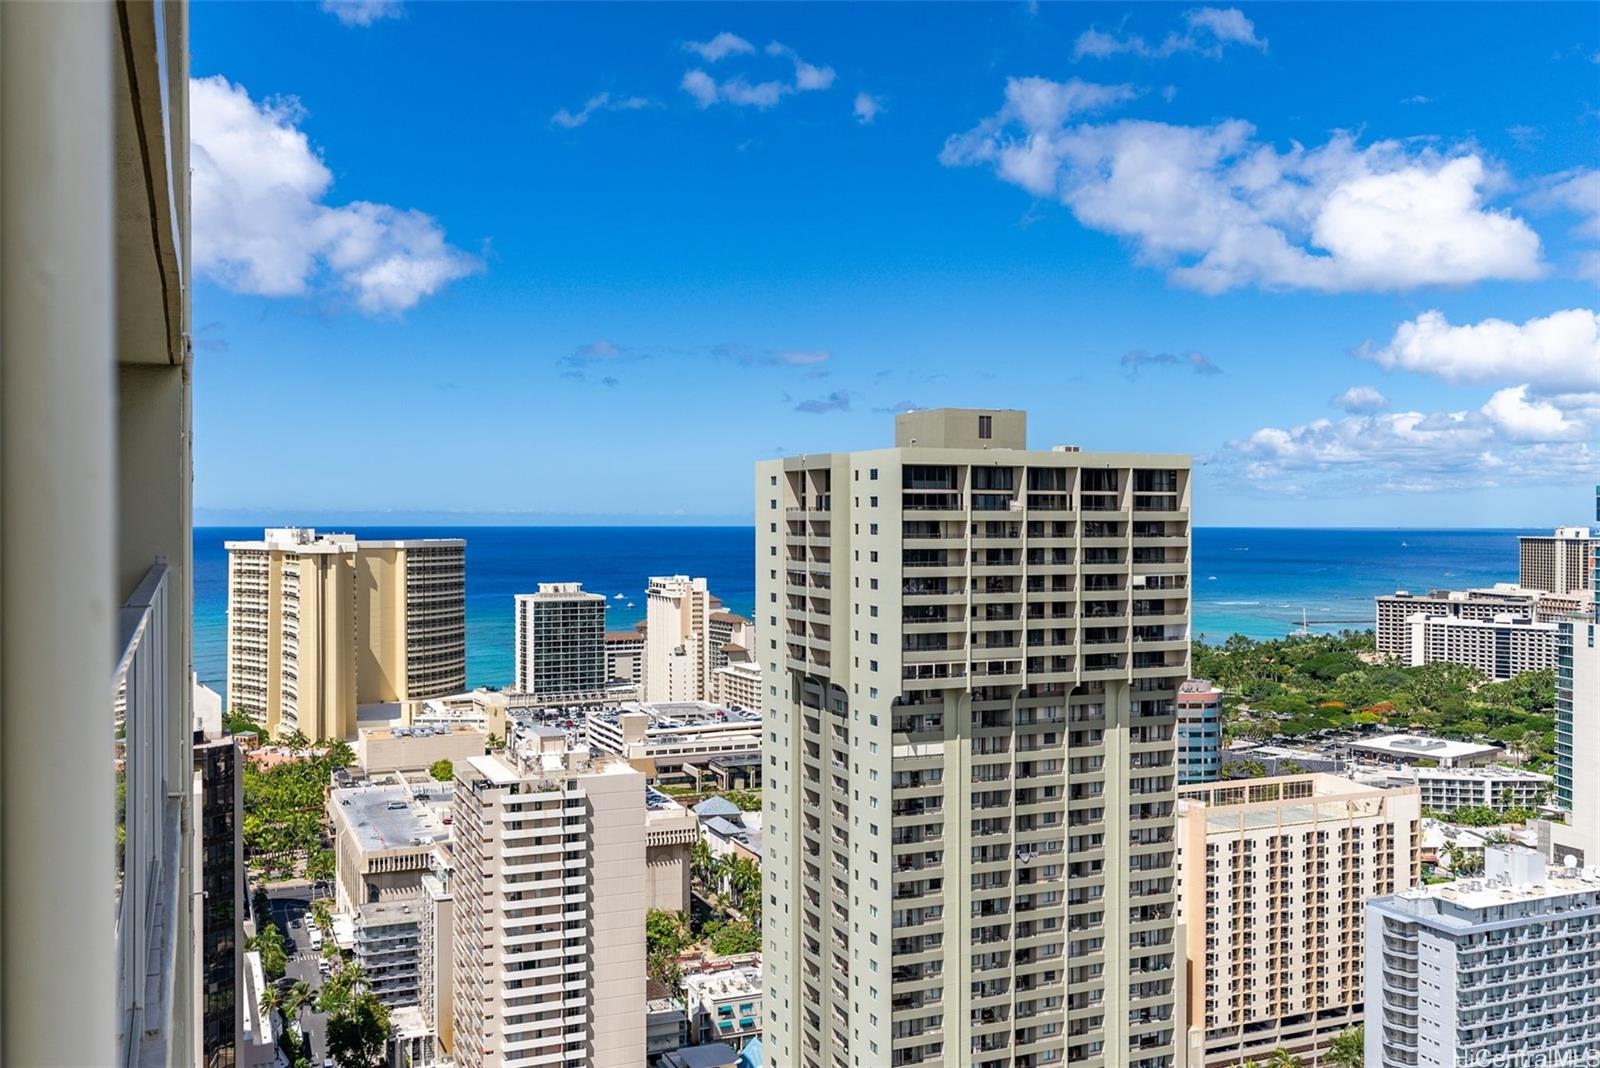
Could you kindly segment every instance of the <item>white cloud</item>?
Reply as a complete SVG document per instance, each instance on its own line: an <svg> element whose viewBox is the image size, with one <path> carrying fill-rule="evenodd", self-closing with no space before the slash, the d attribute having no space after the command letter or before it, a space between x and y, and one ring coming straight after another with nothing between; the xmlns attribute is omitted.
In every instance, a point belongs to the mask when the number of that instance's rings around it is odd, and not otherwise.
<svg viewBox="0 0 1600 1068"><path fill-rule="evenodd" d="M702 70L696 69L686 72L680 84L682 89L693 97L701 108L709 107L717 101L718 90L715 80Z"/></svg>
<svg viewBox="0 0 1600 1068"><path fill-rule="evenodd" d="M1524 385L1500 390L1477 410L1425 413L1415 411L1347 416L1336 420L1320 419L1298 426L1261 428L1244 440L1231 442L1219 458L1224 465L1235 465L1252 481L1269 483L1276 489L1314 479L1318 492L1358 494L1373 492L1435 491L1529 482L1565 482L1600 471L1600 454L1592 443L1600 424L1600 393L1558 395L1535 400Z"/></svg>
<svg viewBox="0 0 1600 1068"><path fill-rule="evenodd" d="M770 42L765 49L766 55L786 58L793 64L794 81L767 80L752 83L742 72L719 81L702 69L696 68L685 73L679 85L703 109L720 102L742 107L752 107L763 110L773 107L784 97L796 93L829 89L837 77L833 69L808 63L790 48L778 42ZM747 42L730 34L719 34L717 38L702 44L692 42L687 46L712 62L728 55L755 51ZM742 47L730 46L723 38L728 38Z"/></svg>
<svg viewBox="0 0 1600 1068"><path fill-rule="evenodd" d="M1145 121L1067 125L1074 115L1132 98L1132 87L1014 78L1007 81L1004 106L972 130L948 138L940 159L948 166L980 165L1033 194L1061 200L1083 225L1130 239L1142 262L1165 268L1176 283L1213 293L1244 285L1329 291L1397 290L1426 285L1460 285L1491 278L1528 279L1543 274L1539 237L1523 220L1484 203L1501 181L1489 163L1472 151L1448 153L1388 140L1363 147L1341 132L1320 147L1280 150L1257 139L1254 126L1236 118L1197 128Z"/></svg>
<svg viewBox="0 0 1600 1068"><path fill-rule="evenodd" d="M1380 411L1388 407L1388 401L1380 391L1373 387L1365 385L1358 385L1350 388L1330 400L1332 405L1352 414L1366 414Z"/></svg>
<svg viewBox="0 0 1600 1068"><path fill-rule="evenodd" d="M1203 7L1185 12L1183 32L1172 31L1158 44L1152 45L1140 35L1119 36L1091 28L1078 37L1074 49L1074 58L1104 58L1125 53L1147 58L1166 58L1179 53L1192 53L1219 60L1226 45L1235 44L1267 51L1267 40L1256 37L1253 23L1237 9Z"/></svg>
<svg viewBox="0 0 1600 1068"><path fill-rule="evenodd" d="M646 98L634 96L614 98L609 92L602 92L589 98L581 108L575 112L562 108L553 115L550 121L554 125L569 129L583 126L596 113L602 111L625 111L642 109L650 106L650 101Z"/></svg>
<svg viewBox="0 0 1600 1068"><path fill-rule="evenodd" d="M344 26L369 26L380 20L402 17L404 10L402 0L323 0L322 10L335 16Z"/></svg>
<svg viewBox="0 0 1600 1068"><path fill-rule="evenodd" d="M853 112L858 122L863 125L872 124L882 109L882 104L879 99L863 91L858 93L854 99Z"/></svg>
<svg viewBox="0 0 1600 1068"><path fill-rule="evenodd" d="M1552 175L1545 179L1536 191L1524 198L1524 203L1533 210L1570 213L1579 217L1579 223L1571 232L1576 236L1600 241L1600 170L1579 168Z"/></svg>
<svg viewBox="0 0 1600 1068"><path fill-rule="evenodd" d="M477 259L447 244L442 228L427 214L359 200L337 207L324 202L333 177L298 125L303 115L297 101L277 99L255 103L244 88L217 76L191 81L191 133L194 259L196 268L232 291L267 296L300 296L326 285L347 292L360 310L370 314L400 313L453 281L482 268Z"/></svg>
<svg viewBox="0 0 1600 1068"><path fill-rule="evenodd" d="M1586 391L1600 389L1600 318L1593 310L1568 309L1518 324L1498 319L1487 319L1474 324L1451 325L1440 311L1428 311L1398 326L1392 339L1380 348L1365 344L1357 351L1382 366L1435 375L1451 382L1514 381L1520 378L1548 390Z"/></svg>
<svg viewBox="0 0 1600 1068"><path fill-rule="evenodd" d="M823 90L831 87L835 79L835 73L831 67L820 67L807 63L791 48L775 41L769 43L766 48L767 55L789 58L794 65L795 71L795 90L801 91Z"/></svg>
<svg viewBox="0 0 1600 1068"><path fill-rule="evenodd" d="M721 32L709 41L703 42L686 41L684 48L701 56L705 62L714 63L730 55L749 54L754 52L755 48L749 41L729 32Z"/></svg>

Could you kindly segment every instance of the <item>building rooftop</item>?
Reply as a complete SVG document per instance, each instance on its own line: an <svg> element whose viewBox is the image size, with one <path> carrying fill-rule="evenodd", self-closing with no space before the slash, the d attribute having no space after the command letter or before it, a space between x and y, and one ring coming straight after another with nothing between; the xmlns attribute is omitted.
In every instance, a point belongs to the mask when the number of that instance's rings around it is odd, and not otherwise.
<svg viewBox="0 0 1600 1068"><path fill-rule="evenodd" d="M1600 867L1546 866L1542 853L1522 845L1499 845L1485 849L1485 876L1446 883L1416 886L1379 902L1394 911L1425 917L1436 926L1465 928L1483 919L1471 914L1513 903L1528 903L1582 894L1590 898L1586 906L1600 912Z"/></svg>
<svg viewBox="0 0 1600 1068"><path fill-rule="evenodd" d="M1434 778L1458 780L1463 778L1472 779L1518 780L1547 783L1554 781L1551 776L1523 769L1497 765L1484 766L1443 768L1422 767L1409 769L1418 778Z"/></svg>
<svg viewBox="0 0 1600 1068"><path fill-rule="evenodd" d="M640 629L631 631L608 631L604 633L604 641L612 643L632 643L644 641L644 634Z"/></svg>
<svg viewBox="0 0 1600 1068"><path fill-rule="evenodd" d="M1449 759L1477 755L1484 755L1501 751L1498 746L1418 735L1397 734L1356 740L1349 743L1351 748L1422 759Z"/></svg>
<svg viewBox="0 0 1600 1068"><path fill-rule="evenodd" d="M560 582L558 583L539 583L535 594L516 594L514 600L518 602L527 601L577 601L606 603L606 598L604 594L584 592L580 582Z"/></svg>
<svg viewBox="0 0 1600 1068"><path fill-rule="evenodd" d="M678 729L749 725L760 726L761 714L753 710L737 709L703 701L649 703L625 702L615 709L590 712L590 718L605 723L615 723L620 716L632 713L643 713L648 719L647 729L653 732L670 732Z"/></svg>
<svg viewBox="0 0 1600 1068"><path fill-rule="evenodd" d="M724 816L732 816L737 817L742 811L737 804L721 796L714 796L704 800L693 806L693 810L697 816L703 819Z"/></svg>
<svg viewBox="0 0 1600 1068"><path fill-rule="evenodd" d="M697 971L685 972L682 978L685 994L690 1001L750 997L762 994L762 971L759 959L748 960L741 958L731 965L714 963Z"/></svg>
<svg viewBox="0 0 1600 1068"><path fill-rule="evenodd" d="M329 808L337 822L342 822L354 836L362 852L408 849L427 846L449 839L450 828L442 822L442 812L451 794L450 785L434 783L428 787L425 801L411 787L400 785L359 786L332 790Z"/></svg>
<svg viewBox="0 0 1600 1068"><path fill-rule="evenodd" d="M738 1063L738 1055L731 1046L724 1043L718 1042L685 1047L664 1055L662 1063L677 1068L731 1068Z"/></svg>

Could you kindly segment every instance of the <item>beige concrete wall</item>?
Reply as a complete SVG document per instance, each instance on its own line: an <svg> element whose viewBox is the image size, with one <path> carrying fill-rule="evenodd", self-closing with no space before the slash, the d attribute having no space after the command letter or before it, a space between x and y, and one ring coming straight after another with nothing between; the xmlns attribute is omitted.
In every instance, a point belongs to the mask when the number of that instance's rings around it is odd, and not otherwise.
<svg viewBox="0 0 1600 1068"><path fill-rule="evenodd" d="M396 548L363 548L356 553L355 584L357 600L357 622L356 639L358 670L357 699L360 704L400 701L405 691L406 648L405 643L405 584L403 550Z"/></svg>
<svg viewBox="0 0 1600 1068"><path fill-rule="evenodd" d="M357 763L372 776L395 771L425 772L438 760L461 760L485 753L487 731L460 728L448 734L435 733L427 736L396 736L391 729L360 730L356 747Z"/></svg>
<svg viewBox="0 0 1600 1068"><path fill-rule="evenodd" d="M637 773L613 773L583 778L591 819L589 880L591 922L590 977L593 1035L588 1063L598 1068L634 1068L639 1062L644 1045L645 957L644 931L646 888L640 871L645 854L644 829L644 781Z"/></svg>

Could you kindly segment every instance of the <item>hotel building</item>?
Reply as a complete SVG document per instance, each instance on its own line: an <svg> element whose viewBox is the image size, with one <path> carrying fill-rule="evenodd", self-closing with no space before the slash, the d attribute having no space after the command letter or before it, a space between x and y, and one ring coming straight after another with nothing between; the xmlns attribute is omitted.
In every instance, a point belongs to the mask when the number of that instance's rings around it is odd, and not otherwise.
<svg viewBox="0 0 1600 1068"><path fill-rule="evenodd" d="M1432 663L1453 663L1475 668L1489 681L1505 681L1523 672L1552 669L1555 665L1556 623L1536 622L1506 614L1484 620L1429 616L1418 612L1409 619L1409 664L1414 667Z"/></svg>
<svg viewBox="0 0 1600 1068"><path fill-rule="evenodd" d="M606 600L603 595L583 592L579 583L540 583L537 593L515 596L515 689L524 694L553 695L600 692L605 689L608 679L605 633Z"/></svg>
<svg viewBox="0 0 1600 1068"><path fill-rule="evenodd" d="M608 681L630 682L634 687L636 695L642 697L644 690L644 667L646 656L646 639L643 625L637 625L630 631L605 632L604 638Z"/></svg>
<svg viewBox="0 0 1600 1068"><path fill-rule="evenodd" d="M1184 929L1187 981L1188 1065L1220 1068L1265 1060L1279 1047L1311 1063L1337 1034L1363 1021L1363 905L1368 897L1406 889L1421 878L1421 805L1416 787L1386 788L1365 786L1335 775L1311 774L1178 788L1179 917Z"/></svg>
<svg viewBox="0 0 1600 1068"><path fill-rule="evenodd" d="M534 733L515 742L507 756L479 756L458 765L453 820L453 1059L460 1068L498 1068L523 1065L574 1068L631 1068L641 1062L645 1045L645 784L624 762L608 756L591 759L585 748L568 751L560 734Z"/></svg>
<svg viewBox="0 0 1600 1068"><path fill-rule="evenodd" d="M1558 528L1551 535L1519 536L1519 584L1529 589L1561 594L1593 589L1591 556L1600 546L1600 539L1582 526Z"/></svg>
<svg viewBox="0 0 1600 1068"><path fill-rule="evenodd" d="M1179 688L1177 702L1177 763L1178 783L1183 785L1216 781L1220 774L1220 756L1222 745L1222 689L1204 680L1187 680Z"/></svg>
<svg viewBox="0 0 1600 1068"><path fill-rule="evenodd" d="M644 700L654 702L706 700L712 657L710 620L715 600L709 593L705 579L678 575L650 578L647 590L646 657L644 668Z"/></svg>
<svg viewBox="0 0 1600 1068"><path fill-rule="evenodd" d="M410 709L428 699L465 690L465 542L458 539L359 541L350 534L320 534L308 528L271 528L260 541L229 541L228 708L250 716L274 735L299 730L311 739L355 737L358 707L369 704L400 703Z"/></svg>
<svg viewBox="0 0 1600 1068"><path fill-rule="evenodd" d="M591 712L586 718L587 738L596 750L620 755L652 782L672 779L680 775L684 763L704 763L709 758L760 752L762 744L762 717L758 711L723 708L708 702L687 701L656 704L624 704L620 709Z"/></svg>
<svg viewBox="0 0 1600 1068"><path fill-rule="evenodd" d="M764 879L773 900L764 915L765 1059L775 1068L932 1065L1023 1068L1059 1063L1125 1068L1167 1068L1177 1057L1174 915L1174 703L1189 666L1189 461L1186 456L1027 449L1024 412L944 409L898 416L894 448L767 461L756 466L758 658L767 681Z"/></svg>
<svg viewBox="0 0 1600 1068"><path fill-rule="evenodd" d="M1600 870L1593 868L1546 868L1543 856L1523 847L1491 846L1485 852L1485 877L1417 887L1366 905L1366 992L1365 1065L1369 1068L1482 1064L1585 1064L1600 1046Z"/></svg>

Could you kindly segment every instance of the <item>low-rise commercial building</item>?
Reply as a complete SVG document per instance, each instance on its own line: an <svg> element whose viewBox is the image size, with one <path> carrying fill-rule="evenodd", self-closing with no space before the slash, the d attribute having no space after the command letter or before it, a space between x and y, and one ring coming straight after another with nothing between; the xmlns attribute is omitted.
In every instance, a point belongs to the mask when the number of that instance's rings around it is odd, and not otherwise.
<svg viewBox="0 0 1600 1068"><path fill-rule="evenodd" d="M759 711L732 709L701 701L680 702L624 705L615 712L605 711L588 715L586 725L589 742L598 750L619 755L653 782L687 781L682 766L731 753L760 753L762 720Z"/></svg>
<svg viewBox="0 0 1600 1068"><path fill-rule="evenodd" d="M439 760L456 761L485 752L487 731L475 726L441 726L384 727L360 730L356 747L356 762L369 776L380 776L395 772L424 772Z"/></svg>
<svg viewBox="0 0 1600 1068"><path fill-rule="evenodd" d="M1178 787L1178 911L1188 968L1187 1009L1189 1065L1216 1068L1264 1059L1280 1047L1310 1063L1337 1034L1363 1020L1362 905L1369 896L1399 891L1420 879L1420 805L1416 787L1392 789L1368 786L1324 773Z"/></svg>
<svg viewBox="0 0 1600 1068"><path fill-rule="evenodd" d="M659 983L651 979L647 984L646 1021L645 1025L646 1041L645 1052L647 1068L654 1068L665 1054L672 1053L690 1042L687 1014L681 1006L671 998Z"/></svg>
<svg viewBox="0 0 1600 1068"><path fill-rule="evenodd" d="M1487 1064L1584 1064L1600 1046L1600 868L1548 868L1537 851L1517 846L1492 846L1486 850L1484 877L1412 888L1367 902L1365 970L1367 995L1365 1065L1369 1068Z"/></svg>
<svg viewBox="0 0 1600 1068"><path fill-rule="evenodd" d="M1222 689L1205 680L1187 680L1179 686L1177 697L1177 767L1179 785L1214 781L1219 777L1222 739Z"/></svg>
<svg viewBox="0 0 1600 1068"><path fill-rule="evenodd" d="M1426 761L1439 767L1454 768L1486 765L1504 758L1504 750L1499 746L1418 735L1395 734L1355 740L1348 744L1348 751L1352 758L1397 765L1413 765Z"/></svg>
<svg viewBox="0 0 1600 1068"><path fill-rule="evenodd" d="M762 980L761 959L758 953L704 962L699 968L684 975L683 980L690 1032L696 1043L723 1042L738 1050L750 1039L760 1037L762 1026Z"/></svg>

